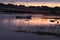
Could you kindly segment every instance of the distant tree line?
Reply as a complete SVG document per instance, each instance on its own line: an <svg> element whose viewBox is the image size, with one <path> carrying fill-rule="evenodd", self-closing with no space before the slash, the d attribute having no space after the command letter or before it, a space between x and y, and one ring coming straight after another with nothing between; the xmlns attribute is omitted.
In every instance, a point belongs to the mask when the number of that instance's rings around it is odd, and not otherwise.
<svg viewBox="0 0 60 40"><path fill-rule="evenodd" d="M8 4L0 3L0 9L3 8L9 8L20 9L24 9L28 8L29 9L33 9L45 11L50 11L48 12L52 13L56 15L58 12L58 16L60 12L60 7L56 6L54 7L42 6L30 6L28 7L24 5L19 5L19 6L12 4Z"/></svg>
<svg viewBox="0 0 60 40"><path fill-rule="evenodd" d="M42 10L43 10L47 11L45 10L52 11L50 10L54 11L58 10L59 12L60 8L60 7L56 6L57 7L53 7L43 6L29 6L28 8L34 8ZM0 3L0 7L4 7L11 8L27 8L25 5L19 5L19 6L12 4L6 4Z"/></svg>

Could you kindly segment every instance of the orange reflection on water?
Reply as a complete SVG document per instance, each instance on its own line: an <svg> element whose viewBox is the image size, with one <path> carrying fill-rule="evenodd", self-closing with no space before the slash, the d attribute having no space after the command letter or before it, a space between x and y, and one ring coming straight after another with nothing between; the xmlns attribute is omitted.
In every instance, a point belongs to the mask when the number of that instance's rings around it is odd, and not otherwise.
<svg viewBox="0 0 60 40"><path fill-rule="evenodd" d="M57 24L57 21L60 22L60 20L55 20L55 22L51 22L49 21L54 19L47 19L39 17L32 17L32 19L28 21L27 21L23 19L13 19L9 20L7 19L3 20L3 23L8 24L8 23L14 25L18 26L21 25L26 25L27 26L29 22L29 25L50 25L51 24L52 25Z"/></svg>
<svg viewBox="0 0 60 40"><path fill-rule="evenodd" d="M33 17L30 23L33 24L37 25L35 24L40 25L45 25L56 24L56 20L55 22L51 22L49 21L53 19L48 19L37 17Z"/></svg>

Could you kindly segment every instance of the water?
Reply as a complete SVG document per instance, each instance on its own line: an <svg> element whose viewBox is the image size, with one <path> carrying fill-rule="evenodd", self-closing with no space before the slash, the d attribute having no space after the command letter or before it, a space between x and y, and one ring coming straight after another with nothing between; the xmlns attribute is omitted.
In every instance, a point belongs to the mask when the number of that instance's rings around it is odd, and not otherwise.
<svg viewBox="0 0 60 40"><path fill-rule="evenodd" d="M53 27L57 27L58 26L57 21L59 21L60 23L60 19L59 19L54 22L50 22L50 20L53 20L48 18L48 19L43 18L44 16L45 15L37 14L0 14L0 26L3 28L11 29L14 30L19 28L17 27L19 27L24 30L28 30L26 29L31 28L33 29L37 27L44 27L48 28L52 26ZM31 19L23 19L25 18L21 19L11 18L14 17L16 15L21 16L27 16L31 15L32 16Z"/></svg>
<svg viewBox="0 0 60 40"><path fill-rule="evenodd" d="M44 36L39 36L34 34L34 35L33 34L30 34L28 33L26 34L26 33L17 33L15 32L16 30L26 30L27 32L31 32L32 31L32 32L42 31L42 32L52 32L52 33L60 33L59 29L60 30L60 26L59 26L60 23L59 24L57 24L57 21L59 21L60 22L60 19L56 20L55 22L50 22L50 20L53 20L48 18L48 19L43 18L45 16L40 14L16 14L16 15L18 15L18 16L28 16L31 15L32 16L31 19L15 19L15 18L11 18L15 16L15 14L0 14L0 32L1 32L0 35L2 35L0 36L1 38L5 38L0 40L3 40L8 37L8 39L5 39L7 40L11 38L12 40L14 39L14 40L17 40L18 38L22 40L27 40L30 39L33 40L33 38L35 38L35 39L39 39L39 40L41 39L41 40L45 40L43 38L46 37L45 39L49 40L48 39L50 39L53 40L54 39L55 40L55 37L54 36L46 36L45 34ZM56 38L56 40L59 40L59 38ZM33 37L29 35L33 35ZM32 38L29 38L29 37L32 37ZM17 38L17 39L14 39L14 38ZM0 12L3 13L3 12ZM13 34L13 37L12 37ZM22 38L21 38L22 35ZM43 27L41 28L41 27ZM7 36L5 37L5 36ZM11 36L9 37L9 36ZM14 37L14 36L16 36ZM34 36L36 36L34 37ZM48 39L47 38L48 37ZM19 28L18 28L19 27ZM25 35L25 36L24 36ZM26 35L27 35L27 36ZM2 37L1 36L2 36ZM4 37L3 37L4 36ZM26 36L26 37L25 36ZM20 37L20 38L19 37ZM13 39L12 39L13 38ZM24 39L23 39L24 38ZM51 38L52 38L52 39Z"/></svg>

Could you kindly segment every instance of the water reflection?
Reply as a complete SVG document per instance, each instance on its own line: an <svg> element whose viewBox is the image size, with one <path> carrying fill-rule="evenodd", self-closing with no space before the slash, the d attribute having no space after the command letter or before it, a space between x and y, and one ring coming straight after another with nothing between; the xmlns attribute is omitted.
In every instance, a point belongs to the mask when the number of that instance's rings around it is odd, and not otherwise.
<svg viewBox="0 0 60 40"><path fill-rule="evenodd" d="M34 30L36 30L36 28L38 28L38 30L41 30L41 27L44 27L43 29L45 29L46 26L48 28L48 27L50 28L51 27L53 26L53 27L58 27L56 25L59 25L57 24L57 21L59 22L60 25L60 19L57 20L57 19L49 19L49 18L44 18L44 17L42 17L42 15L39 16L39 15L32 15L31 19L14 19L14 18L12 18L14 15L13 14L0 14L0 15L3 15L0 17L0 25L2 28L13 29L14 30L15 29L21 28L25 30L27 29L27 30L33 30L31 28L33 28ZM56 20L54 22L50 22L50 20ZM47 31L50 31L47 29ZM25 16L27 15L25 14ZM44 30L45 32L46 30ZM21 14L22 15L22 14ZM35 28L34 27L35 27ZM29 29L28 29L29 28ZM43 30L42 30L43 31Z"/></svg>
<svg viewBox="0 0 60 40"><path fill-rule="evenodd" d="M29 21L29 25L53 25L57 24L57 21L59 21L60 23L60 20L54 21L56 22L51 22L49 21L54 19L47 19L39 17L32 17L31 21L30 19ZM1 19L1 22L6 25L7 24L19 26L22 25L27 25L28 24L28 20L27 22L28 19Z"/></svg>

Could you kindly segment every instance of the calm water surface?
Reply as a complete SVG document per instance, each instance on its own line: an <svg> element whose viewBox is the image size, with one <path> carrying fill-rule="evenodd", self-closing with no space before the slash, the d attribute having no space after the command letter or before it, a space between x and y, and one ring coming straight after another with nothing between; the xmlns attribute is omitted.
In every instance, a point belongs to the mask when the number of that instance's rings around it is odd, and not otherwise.
<svg viewBox="0 0 60 40"><path fill-rule="evenodd" d="M11 29L11 31L14 30L18 28L16 27L23 27L24 28L29 27L33 27L40 26L38 27L43 26L45 27L46 25L46 27L51 26L55 27L56 24L57 26L57 21L59 21L60 23L60 19L54 22L50 22L51 19L46 19L41 17L44 17L44 15L38 14L16 14L17 15L20 16L27 16L31 15L32 16L30 20L26 19L21 19L11 18L15 16L15 15L15 14L4 14L0 14L0 24L1 28L5 28L4 29L3 31L7 30L10 31L9 29ZM27 22L27 20L28 20L28 21Z"/></svg>
<svg viewBox="0 0 60 40"><path fill-rule="evenodd" d="M57 33L60 33L59 29L60 30L60 26L59 26L60 23L59 24L57 24L57 21L60 22L60 19L56 20L55 22L50 22L50 20L54 20L54 19L45 19L44 17L46 17L46 16L40 14L0 14L0 40L45 40L46 39L46 40L60 40L60 38L57 38L58 37L52 36L52 35L35 35L35 34L31 34L31 33L21 33L21 32L19 33L19 32L15 32L18 29L18 27L20 27L20 29L19 30L26 30L26 31L39 31L39 30L44 32L45 31L45 32L57 32ZM22 19L16 19L16 18L12 18L12 17L15 17L15 15L18 15L18 16L28 16L31 15L32 16L31 19L24 19L22 18ZM41 28L38 27L44 27L44 28L41 29ZM54 27L56 27L55 29ZM57 17L55 16L55 17ZM45 27L47 27L45 28ZM53 28L51 29L51 28ZM2 13L2 12L1 12ZM49 16L48 17L49 17ZM51 16L52 17L52 16ZM54 17L54 16L53 17ZM58 31L59 31L59 32Z"/></svg>

